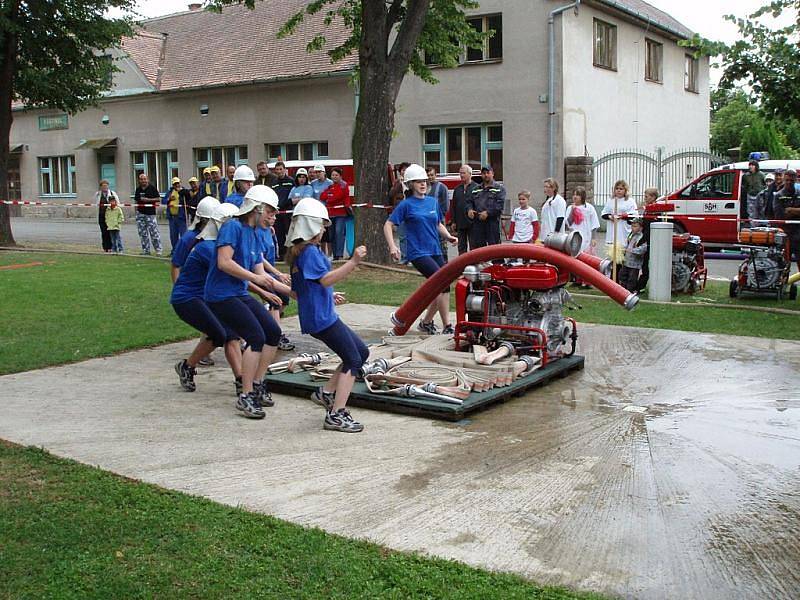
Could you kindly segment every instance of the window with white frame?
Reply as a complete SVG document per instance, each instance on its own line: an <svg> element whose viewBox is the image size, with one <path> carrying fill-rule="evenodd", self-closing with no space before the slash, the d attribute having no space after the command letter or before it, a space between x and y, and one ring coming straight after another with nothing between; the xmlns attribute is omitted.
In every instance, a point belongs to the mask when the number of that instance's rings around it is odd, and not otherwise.
<svg viewBox="0 0 800 600"><path fill-rule="evenodd" d="M485 124L452 125L422 128L424 167L433 167L438 172L456 173L462 164L468 164L475 169L487 164L491 165L494 170L496 179L501 180L503 176L503 127L501 123Z"/></svg>
<svg viewBox="0 0 800 600"><path fill-rule="evenodd" d="M328 141L318 141L314 142L298 142L276 143L269 143L265 144L265 149L268 161L285 160L283 161L296 160L313 160L329 158L329 154Z"/></svg>
<svg viewBox="0 0 800 600"><path fill-rule="evenodd" d="M597 67L613 70L617 69L617 26L594 18L594 24L593 28L594 34L593 65Z"/></svg>
<svg viewBox="0 0 800 600"><path fill-rule="evenodd" d="M646 38L645 79L652 82L663 83L662 73L663 51L663 44Z"/></svg>
<svg viewBox="0 0 800 600"><path fill-rule="evenodd" d="M44 157L39 157L40 191L40 196L73 196L77 194L77 187L75 161L74 155L66 156Z"/></svg>
<svg viewBox="0 0 800 600"><path fill-rule="evenodd" d="M161 191L165 191L170 188L172 177L179 177L179 167L177 150L152 150L131 152L133 190L138 186L138 176L143 173L147 175L151 184Z"/></svg>
<svg viewBox="0 0 800 600"><path fill-rule="evenodd" d="M698 84L699 59L689 54L685 54L684 85L685 90L695 93L698 93L699 89Z"/></svg>
<svg viewBox="0 0 800 600"><path fill-rule="evenodd" d="M238 166L248 162L248 145L233 146L198 148L194 149L197 176L202 179L202 171L206 168L212 166L216 166L220 168L224 178L228 165Z"/></svg>

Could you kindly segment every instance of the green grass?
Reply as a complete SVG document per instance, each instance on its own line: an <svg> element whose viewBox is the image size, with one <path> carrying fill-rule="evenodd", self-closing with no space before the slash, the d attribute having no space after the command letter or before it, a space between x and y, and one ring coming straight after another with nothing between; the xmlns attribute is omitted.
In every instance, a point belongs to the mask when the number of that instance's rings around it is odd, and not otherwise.
<svg viewBox="0 0 800 600"><path fill-rule="evenodd" d="M40 450L0 444L0 597L7 598L335 598L471 598L490 599L537 598L555 600L600 596L540 587L512 575L492 573L451 561L392 551L374 544L350 540L187 495L128 480L71 461L58 459Z"/></svg>
<svg viewBox="0 0 800 600"><path fill-rule="evenodd" d="M44 261L42 265L0 272L0 375L106 355L122 351L196 337L196 333L177 318L167 302L171 287L167 262L131 257L69 255L65 254L0 252L0 266ZM800 319L789 315L700 307L704 301L800 309L799 302L751 298L729 299L725 283L709 282L708 289L695 296L677 296L682 306L665 306L642 304L631 313L606 299L579 298L584 310L569 313L580 322L586 322L789 339L800 339ZM363 268L336 288L345 292L350 302L399 306L423 281L415 275ZM292 315L295 309L293 304L287 314Z"/></svg>

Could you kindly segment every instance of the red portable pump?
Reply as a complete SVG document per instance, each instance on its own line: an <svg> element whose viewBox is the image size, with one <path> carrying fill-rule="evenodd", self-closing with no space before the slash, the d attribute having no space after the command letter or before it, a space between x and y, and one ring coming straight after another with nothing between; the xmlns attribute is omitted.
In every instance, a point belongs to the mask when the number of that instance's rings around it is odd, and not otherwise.
<svg viewBox="0 0 800 600"><path fill-rule="evenodd" d="M682 234L673 234L672 243L672 269L671 288L673 292L680 292L692 294L705 288L708 270L704 263L704 248L700 237L686 233Z"/></svg>

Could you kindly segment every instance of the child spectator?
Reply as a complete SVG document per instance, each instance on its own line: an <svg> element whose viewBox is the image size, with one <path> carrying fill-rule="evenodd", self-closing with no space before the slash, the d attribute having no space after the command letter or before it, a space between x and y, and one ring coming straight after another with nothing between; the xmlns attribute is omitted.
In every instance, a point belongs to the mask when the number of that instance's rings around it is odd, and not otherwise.
<svg viewBox="0 0 800 600"><path fill-rule="evenodd" d="M508 237L514 243L531 243L537 240L539 235L540 227L536 210L530 206L531 192L527 190L521 190L518 195L518 200L519 206L513 210Z"/></svg>
<svg viewBox="0 0 800 600"><path fill-rule="evenodd" d="M639 272L643 262L643 258L647 251L648 245L644 238L642 219L638 217L631 219L631 232L628 236L625 248L624 261L620 276L620 284L628 290L634 293L638 291L638 286Z"/></svg>
<svg viewBox="0 0 800 600"><path fill-rule="evenodd" d="M611 222L607 225L606 236L606 247L607 255L617 264L622 264L624 257L624 244L631 230L627 218L638 216L637 208L635 200L630 198L630 190L628 184L623 180L618 180L614 185L612 192L612 198L607 202L600 217Z"/></svg>
<svg viewBox="0 0 800 600"><path fill-rule="evenodd" d="M650 225L654 218L655 213L651 212L648 214L648 207L654 204L658 198L659 194L658 188L653 187L644 189L644 205L643 230L644 242L648 245L648 249L642 257L643 261L640 275L637 286L639 292L643 292L649 282L649 251Z"/></svg>
<svg viewBox="0 0 800 600"><path fill-rule="evenodd" d="M119 254L123 253L123 246L121 236L121 226L124 221L124 217L122 209L119 205L116 196L111 196L109 206L105 212L105 220L107 229L111 239L111 251L115 254Z"/></svg>
<svg viewBox="0 0 800 600"><path fill-rule="evenodd" d="M566 220L569 230L579 232L581 236L581 252L592 252L597 243L593 240L593 232L599 229L600 224L595 207L586 205L586 190L582 187L576 187L572 196L572 204L567 208L566 215Z"/></svg>

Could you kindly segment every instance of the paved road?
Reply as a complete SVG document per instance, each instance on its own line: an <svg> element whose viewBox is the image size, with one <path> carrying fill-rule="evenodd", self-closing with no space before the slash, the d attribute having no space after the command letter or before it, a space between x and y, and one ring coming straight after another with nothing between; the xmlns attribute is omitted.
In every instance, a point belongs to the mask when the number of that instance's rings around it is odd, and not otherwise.
<svg viewBox="0 0 800 600"><path fill-rule="evenodd" d="M133 478L398 549L429 553L550 583L630 598L800 598L800 397L800 342L582 324L579 352L587 355L586 369L452 424L355 408L354 415L365 424L364 434L348 435L322 431L323 411L306 398L278 395L265 421L249 422L234 411L232 377L218 351L217 366L199 371L196 393L182 393L171 365L191 350L193 341L0 378L0 438L34 446ZM347 304L339 309L343 319L370 340L389 326L389 308ZM298 334L296 318L284 323L294 340L310 345L314 340Z"/></svg>
<svg viewBox="0 0 800 600"><path fill-rule="evenodd" d="M51 243L93 246L99 249L99 228L94 221L82 219L45 219L13 218L12 227L17 242L26 244ZM708 264L710 277L729 279L737 273L738 260L709 260ZM140 252L140 246L135 224L130 221L123 226L123 243L127 252ZM167 224L162 224L160 230L165 252L169 251L169 237ZM602 248L602 239L598 242Z"/></svg>

